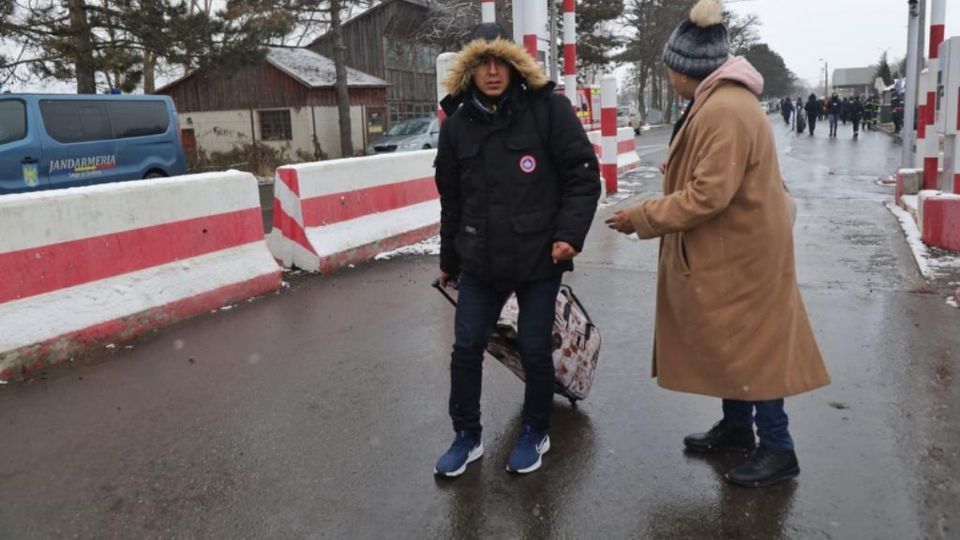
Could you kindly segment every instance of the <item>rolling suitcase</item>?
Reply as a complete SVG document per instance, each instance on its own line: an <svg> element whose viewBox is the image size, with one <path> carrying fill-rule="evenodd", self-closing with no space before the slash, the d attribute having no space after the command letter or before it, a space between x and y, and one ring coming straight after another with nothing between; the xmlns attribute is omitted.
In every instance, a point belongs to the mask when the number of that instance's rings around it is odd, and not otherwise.
<svg viewBox="0 0 960 540"><path fill-rule="evenodd" d="M556 379L554 392L567 398L574 407L577 401L584 399L589 395L597 366L601 341L600 333L569 285L561 285L556 301L555 317L553 327L553 359ZM487 351L523 381L524 371L517 347L517 323L519 308L515 294L511 295L505 303L498 321L488 343ZM456 307L456 300L440 286L438 280L432 284L452 304Z"/></svg>

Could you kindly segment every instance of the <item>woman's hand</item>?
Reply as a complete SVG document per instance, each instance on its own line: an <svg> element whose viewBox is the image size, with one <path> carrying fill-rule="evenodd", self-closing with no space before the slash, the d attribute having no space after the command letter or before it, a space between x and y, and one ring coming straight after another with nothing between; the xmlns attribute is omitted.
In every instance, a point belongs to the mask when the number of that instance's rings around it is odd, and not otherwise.
<svg viewBox="0 0 960 540"><path fill-rule="evenodd" d="M667 166L667 162L662 162L659 167L660 172L665 175L666 174Z"/></svg>
<svg viewBox="0 0 960 540"><path fill-rule="evenodd" d="M629 210L627 209L616 211L614 215L605 221L609 228L624 234L628 235L636 232L632 222L629 217Z"/></svg>

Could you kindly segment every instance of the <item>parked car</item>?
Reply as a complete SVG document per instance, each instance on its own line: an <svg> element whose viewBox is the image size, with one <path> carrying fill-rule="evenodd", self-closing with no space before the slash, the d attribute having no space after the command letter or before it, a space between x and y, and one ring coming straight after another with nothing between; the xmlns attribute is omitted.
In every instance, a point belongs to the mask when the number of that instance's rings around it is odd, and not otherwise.
<svg viewBox="0 0 960 540"><path fill-rule="evenodd" d="M423 117L404 120L393 124L386 133L369 144L367 148L367 154L373 154L412 151L435 148L438 144L440 125L438 119L434 117Z"/></svg>
<svg viewBox="0 0 960 540"><path fill-rule="evenodd" d="M186 172L186 159L181 145L175 107L169 96L154 96L2 94L0 98L0 194L79 186L119 181L179 175Z"/></svg>
<svg viewBox="0 0 960 540"><path fill-rule="evenodd" d="M631 127L631 120L632 116L630 107L625 106L617 107L617 128L626 127Z"/></svg>

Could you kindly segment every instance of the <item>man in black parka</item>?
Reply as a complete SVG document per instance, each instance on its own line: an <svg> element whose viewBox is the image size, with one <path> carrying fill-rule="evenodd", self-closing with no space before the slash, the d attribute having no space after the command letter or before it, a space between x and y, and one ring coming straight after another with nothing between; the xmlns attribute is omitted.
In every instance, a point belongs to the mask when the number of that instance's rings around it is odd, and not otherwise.
<svg viewBox="0 0 960 540"><path fill-rule="evenodd" d="M505 31L494 22L477 26L455 61L444 83L449 94L441 104L448 117L442 125L436 162L436 181L441 203L440 282L444 287L459 282L451 372L449 411L457 437L435 467L436 475L459 476L469 463L482 456L480 409L483 352L506 299L515 292L520 306L518 347L525 371L526 384L521 433L506 469L523 474L540 468L542 454L549 450L549 430L555 380L552 358L552 330L556 300L563 272L573 270L572 259L581 251L595 213L601 189L597 157L568 99L556 93L539 65L524 49L510 41Z"/></svg>

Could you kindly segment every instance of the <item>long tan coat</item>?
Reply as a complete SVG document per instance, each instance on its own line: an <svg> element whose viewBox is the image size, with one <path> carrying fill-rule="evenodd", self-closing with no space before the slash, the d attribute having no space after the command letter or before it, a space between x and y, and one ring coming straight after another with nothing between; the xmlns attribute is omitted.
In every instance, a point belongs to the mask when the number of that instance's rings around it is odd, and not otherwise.
<svg viewBox="0 0 960 540"><path fill-rule="evenodd" d="M640 238L661 237L658 275L653 374L663 388L731 399L755 401L781 398L828 385L830 380L817 347L797 284L791 219L771 129L752 91L736 83L723 81L696 98L694 109L671 145L662 198L643 201L630 210L630 218Z"/></svg>

